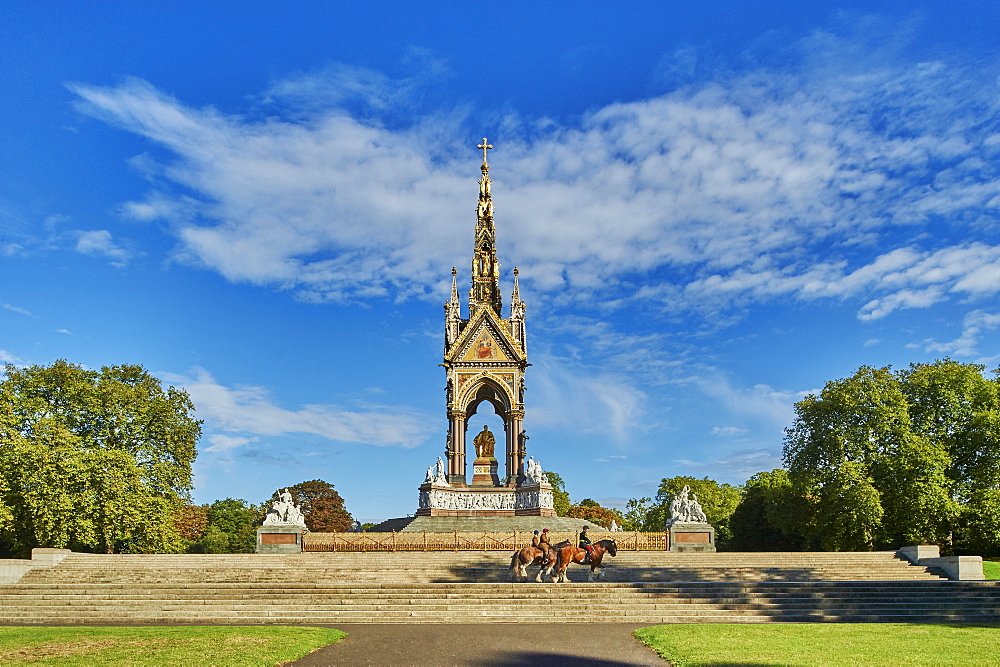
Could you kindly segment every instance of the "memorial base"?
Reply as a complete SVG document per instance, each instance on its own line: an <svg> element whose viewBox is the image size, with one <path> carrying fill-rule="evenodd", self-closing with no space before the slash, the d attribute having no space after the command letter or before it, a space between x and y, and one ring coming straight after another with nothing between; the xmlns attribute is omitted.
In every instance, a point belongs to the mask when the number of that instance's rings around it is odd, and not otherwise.
<svg viewBox="0 0 1000 667"><path fill-rule="evenodd" d="M516 488L500 486L444 486L431 483L426 483L420 486L417 516L452 517L507 517L524 516L553 517L557 515L553 506L553 497L551 484L529 485Z"/></svg>
<svg viewBox="0 0 1000 667"><path fill-rule="evenodd" d="M471 482L471 486L478 487L500 487L500 481L498 475L498 463L496 458L492 457L479 457L474 460L473 467L474 474Z"/></svg>
<svg viewBox="0 0 1000 667"><path fill-rule="evenodd" d="M302 553L302 538L305 528L293 525L269 525L257 527L257 540L256 553L278 554L297 553Z"/></svg>
<svg viewBox="0 0 1000 667"><path fill-rule="evenodd" d="M715 529L708 523L699 523L677 522L668 525L669 537L669 552L716 552L715 539Z"/></svg>

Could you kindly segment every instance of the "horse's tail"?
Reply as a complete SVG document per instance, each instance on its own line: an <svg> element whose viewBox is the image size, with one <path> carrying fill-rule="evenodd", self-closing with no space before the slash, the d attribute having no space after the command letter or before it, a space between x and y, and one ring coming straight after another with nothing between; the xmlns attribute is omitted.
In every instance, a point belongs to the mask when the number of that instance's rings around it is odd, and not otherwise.
<svg viewBox="0 0 1000 667"><path fill-rule="evenodd" d="M519 552L515 551L511 559L510 568L511 572L517 572L517 561L519 556Z"/></svg>

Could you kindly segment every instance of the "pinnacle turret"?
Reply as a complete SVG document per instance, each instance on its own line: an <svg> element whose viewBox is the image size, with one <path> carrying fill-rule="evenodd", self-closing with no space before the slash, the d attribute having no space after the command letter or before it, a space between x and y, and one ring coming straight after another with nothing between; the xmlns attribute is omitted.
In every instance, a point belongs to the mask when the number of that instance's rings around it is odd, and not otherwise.
<svg viewBox="0 0 1000 667"><path fill-rule="evenodd" d="M501 313L501 297L499 287L499 272L500 264L496 257L495 232L490 186L489 171L487 160L487 150L494 148L485 138L478 148L483 150L482 178L479 182L480 188L477 210L477 220L474 251L472 262L472 287L470 291L470 317L478 308L489 307L500 317Z"/></svg>

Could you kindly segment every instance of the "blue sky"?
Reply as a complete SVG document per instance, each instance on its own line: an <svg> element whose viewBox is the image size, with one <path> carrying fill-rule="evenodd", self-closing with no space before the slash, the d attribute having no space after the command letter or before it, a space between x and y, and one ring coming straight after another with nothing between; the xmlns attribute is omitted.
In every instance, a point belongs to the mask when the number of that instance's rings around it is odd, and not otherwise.
<svg viewBox="0 0 1000 667"><path fill-rule="evenodd" d="M414 513L424 470L443 452L446 423L441 362L444 304L453 264L468 290L481 138L489 137L498 245L508 305L512 268L518 265L528 318L527 428L530 454L563 476L573 499L593 497L612 505L655 493L660 478L689 473L733 483L780 465L781 442L796 400L864 364L900 366L947 356L997 367L1000 324L1000 101L997 2L731 2L540 5L536 3L145 3L11 3L0 6L0 358L24 366L64 358L89 367L134 362L190 392L206 425L196 469L196 502L235 496L260 503L278 487L318 477L334 484L358 519L372 521ZM477 417L469 428L501 430L499 417Z"/></svg>

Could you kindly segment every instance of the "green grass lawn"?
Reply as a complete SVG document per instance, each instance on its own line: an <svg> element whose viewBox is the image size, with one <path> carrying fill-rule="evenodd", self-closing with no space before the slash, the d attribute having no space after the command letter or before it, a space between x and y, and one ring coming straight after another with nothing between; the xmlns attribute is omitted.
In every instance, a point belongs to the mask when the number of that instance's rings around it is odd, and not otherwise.
<svg viewBox="0 0 1000 667"><path fill-rule="evenodd" d="M219 666L272 665L297 659L325 645L338 641L347 635L339 630L310 627L262 626L244 627L218 626L210 627L178 626L174 627L0 627L0 665L40 664L93 666L99 664L130 665L192 665Z"/></svg>
<svg viewBox="0 0 1000 667"><path fill-rule="evenodd" d="M996 580L1000 579L1000 562L984 560L983 565L984 575L987 580Z"/></svg>
<svg viewBox="0 0 1000 667"><path fill-rule="evenodd" d="M1000 626L929 624L838 624L834 623L782 624L763 624L682 624L654 626L637 630L635 635L674 665L737 664L772 665L1000 665Z"/></svg>

